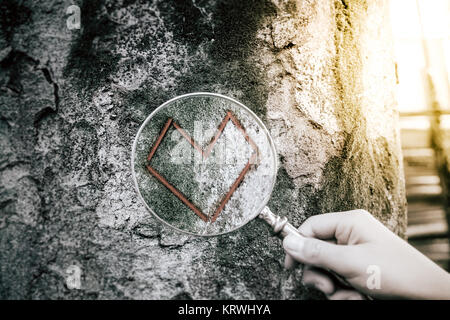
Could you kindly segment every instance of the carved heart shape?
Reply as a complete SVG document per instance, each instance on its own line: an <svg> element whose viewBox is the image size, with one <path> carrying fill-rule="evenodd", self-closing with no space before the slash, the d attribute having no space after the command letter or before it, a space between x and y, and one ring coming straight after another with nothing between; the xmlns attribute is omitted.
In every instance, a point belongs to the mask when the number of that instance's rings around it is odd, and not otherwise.
<svg viewBox="0 0 450 320"><path fill-rule="evenodd" d="M146 167L148 171L166 187L198 216L204 221L208 222L208 216L205 214L198 208L181 192L170 183L150 165L151 160L167 132L169 128L173 125L188 142L202 155L203 159L207 159L220 136L224 130L227 123L231 120L241 133L254 151L243 169L235 180L215 211L210 221L214 223L232 195L244 178L251 166L255 162L258 152L258 148L254 142L249 136L238 120L231 111L227 111L226 115L220 124L216 133L204 150L195 142L193 138L176 123L172 118L168 118L161 132L147 157L147 162Z"/></svg>

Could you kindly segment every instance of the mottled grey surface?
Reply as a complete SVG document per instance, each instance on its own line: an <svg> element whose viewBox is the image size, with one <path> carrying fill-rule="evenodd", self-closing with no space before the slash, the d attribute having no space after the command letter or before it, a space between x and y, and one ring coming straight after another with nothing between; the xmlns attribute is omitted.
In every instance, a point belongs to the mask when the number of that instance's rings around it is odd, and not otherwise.
<svg viewBox="0 0 450 320"><path fill-rule="evenodd" d="M65 12L71 1L12 1L0 1L0 211L0 298L105 298L164 298L294 298L305 299L318 296L299 284L300 269L292 273L283 270L283 252L278 239L269 237L268 227L256 220L230 235L215 238L199 239L178 234L161 225L147 212L134 191L130 169L131 144L139 126L154 108L176 95L196 91L208 91L226 94L244 103L262 118L274 135L281 165L270 207L297 225L310 215L359 207L367 209L394 231L403 235L406 221L404 187L394 94L395 77L386 2L366 0L326 1L317 0L217 1L196 0L188 1L74 1L81 9L81 30L67 30ZM71 289L69 270L81 269L80 289Z"/></svg>

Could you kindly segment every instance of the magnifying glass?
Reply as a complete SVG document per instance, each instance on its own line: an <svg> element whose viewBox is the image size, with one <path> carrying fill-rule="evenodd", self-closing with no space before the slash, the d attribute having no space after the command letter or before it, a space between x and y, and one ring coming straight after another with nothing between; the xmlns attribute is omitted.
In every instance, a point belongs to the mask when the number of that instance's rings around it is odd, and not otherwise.
<svg viewBox="0 0 450 320"><path fill-rule="evenodd" d="M269 200L275 183L277 171L277 155L274 143L264 123L248 108L241 103L229 97L219 94L199 92L176 97L162 104L149 115L140 128L133 144L131 164L135 186L140 198L150 212L163 223L181 232L199 236L216 236L234 231L259 216L273 228L274 233L284 236L297 231L287 220L272 213L266 205Z"/></svg>

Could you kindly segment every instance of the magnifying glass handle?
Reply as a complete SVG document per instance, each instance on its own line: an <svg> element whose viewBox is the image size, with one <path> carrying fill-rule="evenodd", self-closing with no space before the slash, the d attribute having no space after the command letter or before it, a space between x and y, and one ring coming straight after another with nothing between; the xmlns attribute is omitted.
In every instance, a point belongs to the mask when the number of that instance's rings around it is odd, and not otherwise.
<svg viewBox="0 0 450 320"><path fill-rule="evenodd" d="M305 237L300 234L298 230L293 225L289 223L287 217L281 217L275 214L266 206L259 215L259 219L260 218L266 222L273 228L274 234L278 236L283 239L290 234L295 234L301 237ZM331 270L327 270L330 272L340 281L347 286L352 287L346 280Z"/></svg>
<svg viewBox="0 0 450 320"><path fill-rule="evenodd" d="M284 217L283 218L275 214L274 214L266 205L259 215L259 219L260 218L270 225L273 229L274 234L279 236L283 238L290 234L294 234L302 236L294 226L288 222L288 218Z"/></svg>

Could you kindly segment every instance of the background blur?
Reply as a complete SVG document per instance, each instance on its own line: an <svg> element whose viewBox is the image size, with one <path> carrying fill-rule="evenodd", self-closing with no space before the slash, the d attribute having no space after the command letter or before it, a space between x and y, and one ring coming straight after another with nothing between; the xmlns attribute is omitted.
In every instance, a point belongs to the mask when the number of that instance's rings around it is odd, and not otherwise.
<svg viewBox="0 0 450 320"><path fill-rule="evenodd" d="M398 86L398 98L408 206L408 236L410 243L444 268L449 270L450 251L449 240L450 208L449 192L450 188L450 96L449 84L450 64L450 0L391 0L391 23L393 30Z"/></svg>

